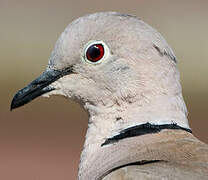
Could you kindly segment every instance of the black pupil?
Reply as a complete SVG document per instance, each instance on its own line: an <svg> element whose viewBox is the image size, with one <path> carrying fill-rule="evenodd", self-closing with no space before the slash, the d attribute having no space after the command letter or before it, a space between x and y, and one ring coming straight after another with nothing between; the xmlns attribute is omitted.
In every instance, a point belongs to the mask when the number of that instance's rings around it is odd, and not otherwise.
<svg viewBox="0 0 208 180"><path fill-rule="evenodd" d="M97 45L93 45L89 47L87 51L87 55L90 60L96 60L99 56L100 58L101 53L99 47L95 46Z"/></svg>

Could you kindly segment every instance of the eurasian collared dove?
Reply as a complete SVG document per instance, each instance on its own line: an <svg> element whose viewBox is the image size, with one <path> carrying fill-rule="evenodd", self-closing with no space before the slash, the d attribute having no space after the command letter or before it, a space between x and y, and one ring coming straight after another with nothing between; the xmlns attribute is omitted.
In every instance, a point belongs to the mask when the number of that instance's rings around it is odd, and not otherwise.
<svg viewBox="0 0 208 180"><path fill-rule="evenodd" d="M51 55L47 69L42 75L17 93L14 97L11 105L11 109L24 105L40 95L46 95L59 94L80 102L89 114L89 125L80 163L78 180L126 180L149 179L208 179L208 146L197 139L192 135L187 118L187 110L182 95L179 74L176 64L176 58L173 52L164 39L157 31L134 16L112 12L105 12L84 16L72 22L60 36Z"/></svg>

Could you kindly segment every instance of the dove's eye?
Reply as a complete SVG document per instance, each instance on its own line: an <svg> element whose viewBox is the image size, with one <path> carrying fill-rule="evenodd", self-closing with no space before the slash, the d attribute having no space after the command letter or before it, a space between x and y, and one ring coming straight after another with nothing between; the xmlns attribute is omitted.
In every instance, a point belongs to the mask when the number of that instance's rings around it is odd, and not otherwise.
<svg viewBox="0 0 208 180"><path fill-rule="evenodd" d="M96 62L100 60L104 55L104 48L102 44L94 44L92 45L87 49L86 54L87 59L92 62Z"/></svg>
<svg viewBox="0 0 208 180"><path fill-rule="evenodd" d="M85 48L85 53L84 57L85 61L86 61L92 64L96 64L100 63L104 58L105 60L106 55L109 55L109 49L105 43L101 41L91 41L90 44L89 42Z"/></svg>

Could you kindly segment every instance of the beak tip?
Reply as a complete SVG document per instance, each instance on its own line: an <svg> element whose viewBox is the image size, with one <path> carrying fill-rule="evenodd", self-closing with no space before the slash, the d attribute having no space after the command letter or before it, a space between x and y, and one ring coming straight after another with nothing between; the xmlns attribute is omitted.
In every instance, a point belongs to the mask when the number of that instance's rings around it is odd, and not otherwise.
<svg viewBox="0 0 208 180"><path fill-rule="evenodd" d="M15 96L14 96L11 103L10 107L10 111L11 111L19 106L15 103Z"/></svg>
<svg viewBox="0 0 208 180"><path fill-rule="evenodd" d="M14 96L11 102L10 109L11 112L12 110L17 108L25 104L25 102L26 101L22 100L22 95L24 91L22 90L26 88L23 88L23 89L17 92Z"/></svg>

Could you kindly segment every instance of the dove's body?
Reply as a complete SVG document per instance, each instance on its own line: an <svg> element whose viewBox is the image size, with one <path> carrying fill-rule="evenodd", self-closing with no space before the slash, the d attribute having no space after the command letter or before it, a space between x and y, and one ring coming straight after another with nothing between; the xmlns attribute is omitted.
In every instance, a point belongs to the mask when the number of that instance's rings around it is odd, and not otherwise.
<svg viewBox="0 0 208 180"><path fill-rule="evenodd" d="M71 23L62 34L57 42L50 58L46 72L28 86L17 93L12 102L11 109L18 107L45 93L48 95L57 94L72 98L80 102L89 114L89 126L79 168L79 180L98 180L103 179L110 180L165 179L206 179L208 175L208 146L196 139L191 133L188 123L186 106L183 100L179 74L176 65L176 58L173 52L164 39L157 31L142 21L132 16L111 12L92 14L78 19Z"/></svg>
<svg viewBox="0 0 208 180"><path fill-rule="evenodd" d="M162 130L161 132L154 134L149 134L135 137L123 140L111 146L99 150L101 151L91 157L89 168L86 173L81 179L85 179L87 180L92 179L97 176L99 180L103 175L108 174L103 180L123 180L164 179L185 179L196 180L200 179L204 180L208 178L208 146L198 140L190 133L180 130Z"/></svg>
<svg viewBox="0 0 208 180"><path fill-rule="evenodd" d="M157 134L144 136L136 138L125 144L132 148L127 148L129 153L129 157L125 159L128 160L132 158L134 160L131 162L139 162L138 164L134 163L130 166L128 165L122 168L119 168L106 176L103 180L155 180L159 180L163 179L168 180L208 180L208 146L197 139L189 133L179 130L165 130L162 132ZM122 146L118 148L122 150ZM136 144L132 147L131 144ZM109 155L110 158L113 155Z"/></svg>

